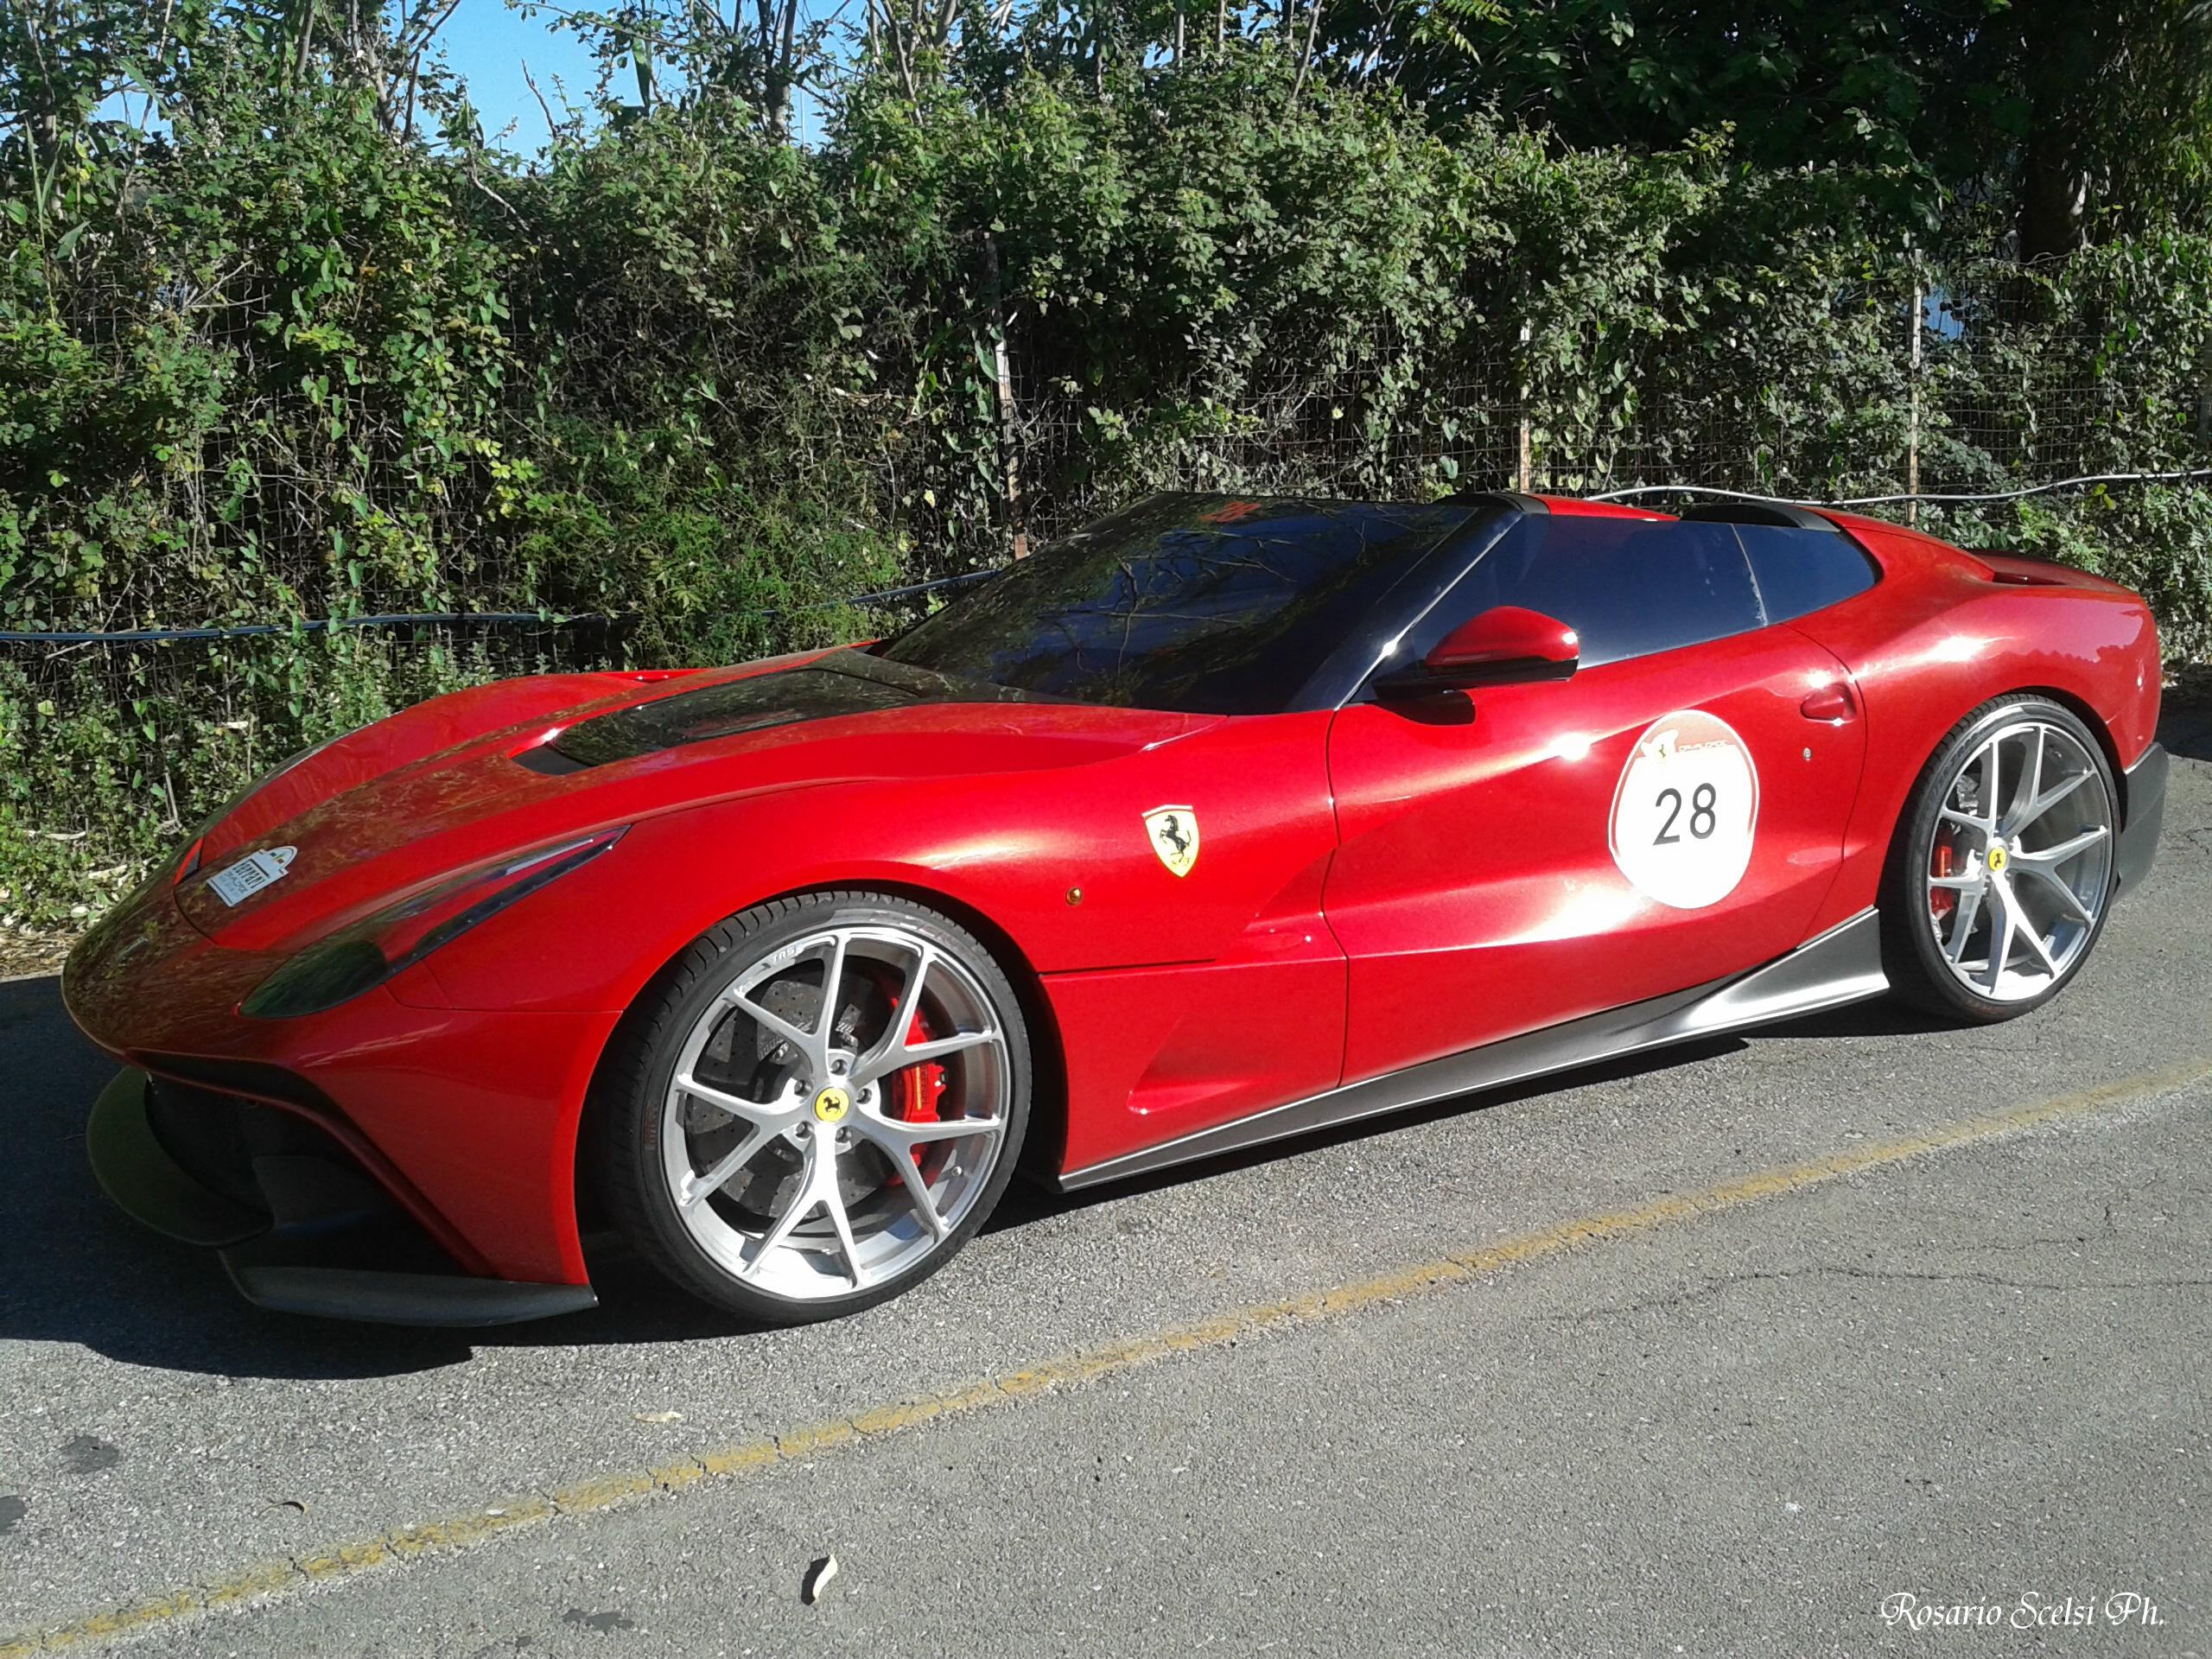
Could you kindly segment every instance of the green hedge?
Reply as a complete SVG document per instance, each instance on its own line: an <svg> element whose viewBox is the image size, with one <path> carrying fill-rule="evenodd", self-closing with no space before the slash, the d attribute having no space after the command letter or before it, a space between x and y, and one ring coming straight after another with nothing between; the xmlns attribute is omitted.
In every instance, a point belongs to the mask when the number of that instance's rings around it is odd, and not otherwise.
<svg viewBox="0 0 2212 1659"><path fill-rule="evenodd" d="M1306 83L1265 45L1080 84L1014 69L981 90L861 77L836 97L823 142L801 149L701 97L569 134L531 170L483 147L450 99L434 141L394 137L375 99L319 59L276 74L256 42L214 34L170 67L167 130L148 137L87 118L44 157L0 149L0 629L41 630L279 622L394 612L516 611L613 619L577 626L303 632L214 645L0 648L0 916L29 926L94 912L241 781L294 747L445 687L544 665L731 659L881 624L838 606L841 596L998 562L1016 528L1043 536L1135 491L1174 482L1416 494L1518 480L1564 489L1686 480L1819 499L1903 488L1915 443L1924 489L1989 489L2086 471L2169 469L2205 461L2200 403L2212 370L2212 237L2178 229L2120 240L2037 271L1907 236L1868 177L1745 166L1723 137L1662 156L1568 152L1478 119L1436 128L1387 91ZM2127 487L1929 516L1960 539L2044 550L2121 577L2153 598L2176 653L2212 652L2212 554L2202 488ZM1911 352L1916 290L1951 307ZM1001 347L1017 395L998 399Z"/></svg>

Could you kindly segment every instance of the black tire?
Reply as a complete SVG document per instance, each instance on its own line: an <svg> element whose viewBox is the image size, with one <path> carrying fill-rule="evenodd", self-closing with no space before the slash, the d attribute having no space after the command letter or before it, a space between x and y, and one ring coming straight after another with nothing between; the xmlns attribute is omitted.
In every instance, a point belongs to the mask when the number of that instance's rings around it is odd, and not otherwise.
<svg viewBox="0 0 2212 1659"><path fill-rule="evenodd" d="M2070 732L2091 763L2109 810L2119 797L2102 742L2078 716L2063 705L2034 693L2012 693L1992 700L1972 711L1954 728L1924 766L1897 830L1885 868L1879 907L1884 963L1895 996L1950 1022L1980 1025L2003 1022L2038 1008L2057 995L2088 962L2109 915L2114 888L2109 880L2082 947L2041 993L2009 1001L1982 994L1963 983L1942 956L1922 876L1935 856L1937 826L1949 789L1961 766L1999 731L2040 722Z"/></svg>
<svg viewBox="0 0 2212 1659"><path fill-rule="evenodd" d="M1003 969L969 930L934 910L901 897L865 891L818 891L774 900L730 917L696 940L658 976L623 1023L594 1086L591 1152L595 1180L613 1224L643 1256L673 1282L717 1308L760 1325L801 1325L855 1313L906 1291L944 1266L985 1223L1015 1171L1029 1115L1033 1073L1030 1047L1019 997ZM910 931L958 964L988 1001L1004 1041L1003 1122L994 1159L961 1219L915 1263L847 1294L776 1295L741 1280L701 1243L680 1215L664 1163L663 1125L680 1050L727 988L779 949L829 927L887 926Z"/></svg>

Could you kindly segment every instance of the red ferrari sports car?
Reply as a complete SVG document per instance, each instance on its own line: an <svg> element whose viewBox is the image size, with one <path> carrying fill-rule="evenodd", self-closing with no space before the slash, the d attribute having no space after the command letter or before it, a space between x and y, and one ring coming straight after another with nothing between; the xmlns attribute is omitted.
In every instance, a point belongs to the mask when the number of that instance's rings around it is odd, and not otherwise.
<svg viewBox="0 0 2212 1659"><path fill-rule="evenodd" d="M73 1018L128 1067L96 1103L87 1140L100 1179L125 1209L175 1236L219 1248L241 1292L267 1306L346 1317L469 1325L550 1314L593 1303L580 1213L606 1220L683 1287L751 1320L811 1320L879 1302L941 1267L982 1224L1017 1168L1078 1188L1597 1060L1895 991L1959 1020L2008 1019L2053 997L2083 966L2116 899L2150 868L2164 798L2157 634L2141 599L2098 577L1839 513L1737 504L1670 515L1575 501L1478 493L1426 505L1168 495L1145 500L1001 573L893 639L726 669L525 677L442 696L302 754L251 789L81 942L63 982Z"/></svg>

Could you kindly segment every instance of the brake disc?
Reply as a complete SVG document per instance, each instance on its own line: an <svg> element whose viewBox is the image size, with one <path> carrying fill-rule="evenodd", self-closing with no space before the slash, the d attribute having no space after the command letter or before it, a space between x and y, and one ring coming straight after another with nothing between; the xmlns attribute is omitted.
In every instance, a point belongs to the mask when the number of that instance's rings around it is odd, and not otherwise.
<svg viewBox="0 0 2212 1659"><path fill-rule="evenodd" d="M775 1038L758 1023L733 1017L718 1027L695 1065L702 1079L760 1102L772 1101L800 1071L802 1058L788 1043ZM735 1211L734 1219L747 1226L764 1226L789 1204L804 1169L804 1155L787 1141L774 1139L710 1201ZM890 1019L890 996L863 975L849 976L834 1026L836 1046L857 1051ZM709 1106L687 1099L682 1118L700 1167L709 1167L737 1145L744 1126ZM822 1001L821 987L796 974L778 977L752 996L764 1009L802 1030L812 1030ZM856 1208L880 1190L889 1170L879 1157L840 1159L839 1192L849 1209ZM826 1220L818 1218L796 1230L803 1236L830 1233ZM747 1053L734 1052L740 1032L754 1033Z"/></svg>

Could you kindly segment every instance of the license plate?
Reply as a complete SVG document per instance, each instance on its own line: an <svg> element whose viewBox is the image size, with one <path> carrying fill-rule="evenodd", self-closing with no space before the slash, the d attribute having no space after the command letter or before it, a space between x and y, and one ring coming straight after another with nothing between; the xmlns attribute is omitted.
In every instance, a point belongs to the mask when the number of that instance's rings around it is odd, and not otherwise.
<svg viewBox="0 0 2212 1659"><path fill-rule="evenodd" d="M296 848L288 846L256 851L211 877L208 887L225 904L232 908L285 876L296 855Z"/></svg>

